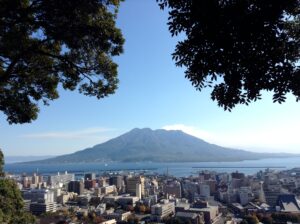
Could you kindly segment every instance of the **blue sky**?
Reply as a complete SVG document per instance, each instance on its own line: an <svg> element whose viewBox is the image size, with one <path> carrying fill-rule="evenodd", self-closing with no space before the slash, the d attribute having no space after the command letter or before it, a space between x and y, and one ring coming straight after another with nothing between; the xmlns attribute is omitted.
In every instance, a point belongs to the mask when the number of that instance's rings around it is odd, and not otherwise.
<svg viewBox="0 0 300 224"><path fill-rule="evenodd" d="M115 94L102 100L81 95L76 92L68 92L61 90L59 99L50 103L48 107L42 106L38 119L30 124L14 125L8 125L4 115L0 113L0 146L6 155L56 155L69 153L89 147L115 137L136 127L149 127L153 129L163 128L168 129L180 129L210 142L225 146L264 152L289 152L300 153L300 143L298 131L300 124L300 103L296 103L294 97L289 95L286 103L281 105L272 103L272 96L266 92L263 96L263 100L253 103L249 106L237 106L232 112L228 112L218 107L216 102L211 101L208 89L201 92L195 90L184 76L184 68L177 68L171 58L176 42L169 33L166 24L168 16L166 12L161 11L154 0L128 0L121 5L118 20L118 25L122 30L126 41L124 54L116 58L119 68L119 87Z"/></svg>

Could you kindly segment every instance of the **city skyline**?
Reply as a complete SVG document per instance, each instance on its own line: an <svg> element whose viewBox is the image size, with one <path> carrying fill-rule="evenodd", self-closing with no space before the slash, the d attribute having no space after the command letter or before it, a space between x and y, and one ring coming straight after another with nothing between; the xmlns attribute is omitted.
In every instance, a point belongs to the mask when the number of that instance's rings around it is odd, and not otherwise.
<svg viewBox="0 0 300 224"><path fill-rule="evenodd" d="M194 89L188 80L184 78L184 68L178 68L170 56L174 49L177 39L171 37L166 24L168 15L165 11L161 11L155 1L127 1L121 4L117 22L123 33L126 40L124 54L115 59L119 65L119 88L114 95L101 100L80 95L76 92L67 92L60 89L60 98L50 103L49 107L40 105L41 112L37 120L30 124L10 125L6 122L6 118L1 111L0 118L0 126L1 146L6 155L57 155L70 153L79 150L101 143L137 127L141 128L148 127L152 129L158 129L163 128L169 130L179 129L211 143L253 151L268 152L288 152L295 153L299 152L300 144L297 133L300 122L298 115L300 111L300 104L295 102L295 97L287 95L287 102L280 105L272 102L271 94L263 93L261 100L248 106L242 105L237 106L232 112L225 111L210 99L209 89L199 92Z"/></svg>

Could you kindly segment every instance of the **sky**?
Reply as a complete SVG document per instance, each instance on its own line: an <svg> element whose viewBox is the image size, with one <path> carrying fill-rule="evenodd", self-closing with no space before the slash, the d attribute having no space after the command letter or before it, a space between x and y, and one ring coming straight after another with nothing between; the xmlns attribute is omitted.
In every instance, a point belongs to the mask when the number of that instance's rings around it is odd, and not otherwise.
<svg viewBox="0 0 300 224"><path fill-rule="evenodd" d="M41 106L38 119L29 124L15 125L9 125L4 114L0 112L0 146L6 156L20 155L58 155L70 153L90 147L120 135L136 127L141 128L148 127L153 129L180 130L209 142L223 146L259 152L283 152L300 153L299 131L300 127L300 103L296 103L295 98L289 94L285 104L273 104L271 94L263 93L263 99L248 106L240 105L235 108L231 112L225 111L210 99L210 90L206 89L200 92L195 89L188 80L184 78L184 68L176 67L171 55L178 39L171 37L166 24L168 16L166 12L160 10L155 0L126 0L121 5L116 25L121 29L126 40L123 54L115 59L119 66L119 87L115 94L101 100L91 97L83 96L76 92L60 90L60 99L50 102L50 106Z"/></svg>

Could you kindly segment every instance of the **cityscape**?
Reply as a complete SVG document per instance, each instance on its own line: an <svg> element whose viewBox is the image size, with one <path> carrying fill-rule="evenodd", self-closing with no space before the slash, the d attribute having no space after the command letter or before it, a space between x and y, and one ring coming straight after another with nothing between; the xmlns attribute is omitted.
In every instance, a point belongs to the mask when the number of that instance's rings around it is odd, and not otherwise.
<svg viewBox="0 0 300 224"><path fill-rule="evenodd" d="M300 197L300 168L279 171L270 169L261 170L253 175L247 175L239 171L229 173L204 170L186 177L174 177L166 170L165 174L158 174L152 171L119 171L99 173L89 172L79 174L66 172L48 175L40 173L15 175L7 172L5 177L15 181L21 192L24 203L24 209L36 216L40 223L101 223L105 224L124 223L181 223L206 224L267 223L274 223L299 222L300 218L299 195Z"/></svg>
<svg viewBox="0 0 300 224"><path fill-rule="evenodd" d="M300 145L299 136L300 118L300 0L0 0L0 224L300 224Z"/></svg>

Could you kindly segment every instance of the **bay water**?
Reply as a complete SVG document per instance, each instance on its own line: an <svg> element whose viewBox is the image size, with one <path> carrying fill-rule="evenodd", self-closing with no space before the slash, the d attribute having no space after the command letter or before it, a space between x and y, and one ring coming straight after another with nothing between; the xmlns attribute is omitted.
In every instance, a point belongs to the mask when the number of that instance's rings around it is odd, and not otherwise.
<svg viewBox="0 0 300 224"><path fill-rule="evenodd" d="M229 173L238 171L247 174L253 174L261 170L268 168L276 170L285 170L300 167L300 157L292 157L288 158L273 158L257 160L249 160L233 162L184 162L168 163L146 162L140 162L124 163L120 162L102 163L97 163L51 164L42 164L28 163L24 164L18 163L5 165L4 170L7 172L15 174L20 174L25 173L29 175L35 172L37 172L43 175L52 174L59 172L80 173L94 172L100 174L104 172L118 172L122 171L129 172L143 172L174 175L172 176L181 177L195 175L203 170L210 170L220 172L227 172Z"/></svg>

